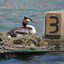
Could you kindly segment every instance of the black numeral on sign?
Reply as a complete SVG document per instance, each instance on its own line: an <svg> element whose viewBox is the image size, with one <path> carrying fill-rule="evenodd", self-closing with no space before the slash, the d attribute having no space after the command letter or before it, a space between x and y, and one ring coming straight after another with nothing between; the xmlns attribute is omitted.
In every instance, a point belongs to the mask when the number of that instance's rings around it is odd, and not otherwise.
<svg viewBox="0 0 64 64"><path fill-rule="evenodd" d="M54 31L50 31L50 33L57 33L58 31L58 24L57 26L58 22L58 18L54 16L49 17L52 19L56 19L56 23L51 23L50 26L55 26L56 28L56 30Z"/></svg>

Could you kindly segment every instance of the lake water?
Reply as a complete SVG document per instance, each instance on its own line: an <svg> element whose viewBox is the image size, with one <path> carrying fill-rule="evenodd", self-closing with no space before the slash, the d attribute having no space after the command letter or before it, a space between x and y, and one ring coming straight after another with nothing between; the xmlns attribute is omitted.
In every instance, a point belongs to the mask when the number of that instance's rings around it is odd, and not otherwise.
<svg viewBox="0 0 64 64"><path fill-rule="evenodd" d="M32 18L32 20L38 22L36 23L28 23L32 25L36 28L37 31L37 33L41 38L43 35L43 33L44 29L43 31L44 26L43 28L44 22L45 12L50 11L59 10L63 10L64 8L64 0L0 0L0 32L7 32L13 28L17 27L21 27L23 25L21 23L17 23L7 24L5 23L17 21L22 21L23 17L26 16ZM17 59L13 58L7 59L8 60L2 59L0 60L0 64L64 64L64 53L63 52L61 53L57 54L59 53L54 54L50 53L51 54L47 54L36 56L37 55L33 56L30 56L29 60L28 58L22 59L21 57L20 61L17 57Z"/></svg>
<svg viewBox="0 0 64 64"><path fill-rule="evenodd" d="M0 64L64 64L64 53L60 52L52 52L50 53L51 52L40 55L24 55L23 57L23 55L15 58L3 59L0 60Z"/></svg>

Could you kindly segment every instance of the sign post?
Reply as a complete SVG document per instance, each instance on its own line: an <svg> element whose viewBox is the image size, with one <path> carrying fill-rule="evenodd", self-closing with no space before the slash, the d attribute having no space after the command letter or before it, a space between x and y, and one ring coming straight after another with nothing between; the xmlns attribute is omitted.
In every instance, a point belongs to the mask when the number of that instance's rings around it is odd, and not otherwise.
<svg viewBox="0 0 64 64"><path fill-rule="evenodd" d="M62 32L61 28L63 27L61 27L62 25L61 26L62 20L62 14L60 13L55 13L51 12L53 13L46 13L45 22L45 38L50 39L60 39Z"/></svg>

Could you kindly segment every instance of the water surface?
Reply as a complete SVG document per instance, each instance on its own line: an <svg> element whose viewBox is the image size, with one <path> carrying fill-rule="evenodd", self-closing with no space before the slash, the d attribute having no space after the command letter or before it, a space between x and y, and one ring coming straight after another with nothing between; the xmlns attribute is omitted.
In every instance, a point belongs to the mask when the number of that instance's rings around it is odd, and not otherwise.
<svg viewBox="0 0 64 64"><path fill-rule="evenodd" d="M54 52L50 53L46 53L41 55L27 55L14 58L5 59L1 59L0 62L0 64L64 64L64 53L60 52Z"/></svg>
<svg viewBox="0 0 64 64"><path fill-rule="evenodd" d="M62 10L64 9L64 0L0 0L0 32L7 32L13 28L17 27L21 27L22 25L23 24L19 23L5 24L6 23L10 22L14 21L12 22L17 21L22 21L23 17L26 16L32 18L33 21L37 21L37 23L28 23L32 25L36 28L37 32L37 33L41 38L43 35L43 33L44 29L43 31L44 26L43 28L44 22L45 12L49 11ZM19 57L21 58L16 58L2 59L0 60L0 64L64 64L64 52L59 53L55 52L57 53L48 53L41 55L34 55L27 57L29 56ZM3 22L4 24L2 24Z"/></svg>
<svg viewBox="0 0 64 64"><path fill-rule="evenodd" d="M23 24L19 23L5 24L6 23L10 22L14 21L12 22L17 21L22 21L24 16L30 17L33 21L37 21L39 23L29 23L32 25L36 28L38 35L42 37L43 35L43 27L45 20L44 22L45 12L50 11L59 10L63 10L64 8L64 0L0 0L0 32L7 32L13 28L17 27L21 27L22 25ZM4 24L2 24L3 22Z"/></svg>

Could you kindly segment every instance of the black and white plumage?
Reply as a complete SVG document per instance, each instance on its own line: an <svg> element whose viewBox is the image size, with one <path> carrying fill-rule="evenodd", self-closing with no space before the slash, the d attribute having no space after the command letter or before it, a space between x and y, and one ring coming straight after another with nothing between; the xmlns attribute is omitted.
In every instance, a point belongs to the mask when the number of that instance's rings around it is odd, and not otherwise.
<svg viewBox="0 0 64 64"><path fill-rule="evenodd" d="M23 27L17 27L13 29L7 33L8 35L8 37L16 37L27 34L36 34L36 30L35 30L34 26L30 25L26 25L28 24L28 22L32 21L30 18L24 17L24 19L22 23L23 25Z"/></svg>

